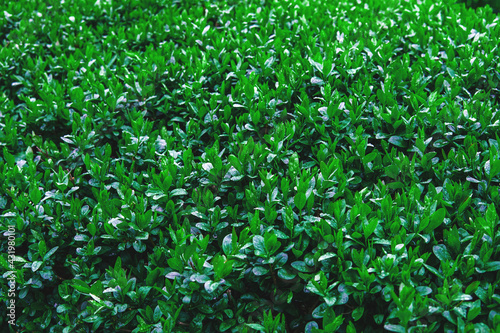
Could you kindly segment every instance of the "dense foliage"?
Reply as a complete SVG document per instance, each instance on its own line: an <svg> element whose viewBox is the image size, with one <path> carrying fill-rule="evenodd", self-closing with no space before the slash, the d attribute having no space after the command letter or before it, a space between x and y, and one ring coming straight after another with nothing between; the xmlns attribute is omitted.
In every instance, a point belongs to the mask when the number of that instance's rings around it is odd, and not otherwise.
<svg viewBox="0 0 500 333"><path fill-rule="evenodd" d="M384 332L491 332L500 330L499 130L500 122L500 20L489 7L472 10L448 0L245 1L79 0L3 1L0 12L0 145L1 275L6 282L15 266L16 332ZM7 313L10 286L2 282L0 312ZM15 257L9 256L8 233L15 227ZM1 316L0 326L7 327L9 317Z"/></svg>
<svg viewBox="0 0 500 333"><path fill-rule="evenodd" d="M460 0L457 2L464 3L469 7L474 8L475 8L487 6L491 6L491 9L492 7L494 13L496 13L500 12L500 1L496 0Z"/></svg>

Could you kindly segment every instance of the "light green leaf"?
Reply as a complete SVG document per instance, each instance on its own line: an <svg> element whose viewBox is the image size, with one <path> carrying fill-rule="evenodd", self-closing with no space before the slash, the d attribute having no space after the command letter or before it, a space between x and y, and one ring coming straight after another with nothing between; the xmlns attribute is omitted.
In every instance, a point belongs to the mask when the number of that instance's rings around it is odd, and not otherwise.
<svg viewBox="0 0 500 333"><path fill-rule="evenodd" d="M263 237L259 235L255 235L253 238L253 243L255 251L255 254L258 256L264 256L268 253L267 252L265 245L265 241Z"/></svg>
<svg viewBox="0 0 500 333"><path fill-rule="evenodd" d="M181 189L175 189L171 191L170 195L171 197L184 195L188 195L188 193L185 189L179 188Z"/></svg>

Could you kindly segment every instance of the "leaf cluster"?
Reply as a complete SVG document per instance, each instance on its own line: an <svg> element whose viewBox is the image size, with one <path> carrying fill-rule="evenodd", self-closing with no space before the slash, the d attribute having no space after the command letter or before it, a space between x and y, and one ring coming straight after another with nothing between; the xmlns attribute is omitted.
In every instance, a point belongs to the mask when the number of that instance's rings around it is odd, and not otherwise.
<svg viewBox="0 0 500 333"><path fill-rule="evenodd" d="M0 267L4 279L14 272L16 279L17 326L19 331L76 332L382 332L499 331L500 234L498 209L500 202L499 104L500 88L499 17L488 7L473 10L449 0L277 1L162 1L29 0L4 2L0 9L0 146L0 229L4 238L15 227L15 257L8 257L8 242L0 243ZM1 284L2 310L9 301L9 285ZM0 325L5 326L7 317L0 317Z"/></svg>

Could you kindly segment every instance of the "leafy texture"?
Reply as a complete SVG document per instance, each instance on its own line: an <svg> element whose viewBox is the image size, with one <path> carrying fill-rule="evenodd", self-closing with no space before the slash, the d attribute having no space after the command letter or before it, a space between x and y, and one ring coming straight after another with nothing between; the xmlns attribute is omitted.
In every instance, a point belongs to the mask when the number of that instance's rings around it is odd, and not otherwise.
<svg viewBox="0 0 500 333"><path fill-rule="evenodd" d="M500 19L489 6L473 9L449 0L284 1L26 0L1 2L0 8L0 213L0 265L3 278L15 276L16 332L284 332L491 332L500 330L498 284L500 273L499 194ZM7 313L10 285L0 284L0 312ZM0 316L0 327L7 327L8 316ZM16 238L12 246L7 238L13 228ZM9 256L9 246L15 247L15 256Z"/></svg>

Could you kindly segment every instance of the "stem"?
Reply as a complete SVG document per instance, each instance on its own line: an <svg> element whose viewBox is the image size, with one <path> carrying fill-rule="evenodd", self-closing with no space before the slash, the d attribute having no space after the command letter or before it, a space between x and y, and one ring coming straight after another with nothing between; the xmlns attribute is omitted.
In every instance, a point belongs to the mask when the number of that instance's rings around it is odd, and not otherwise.
<svg viewBox="0 0 500 333"><path fill-rule="evenodd" d="M275 287L275 292L277 289L277 282L275 274L273 269L273 265L269 264L270 269L273 280L273 283Z"/></svg>

